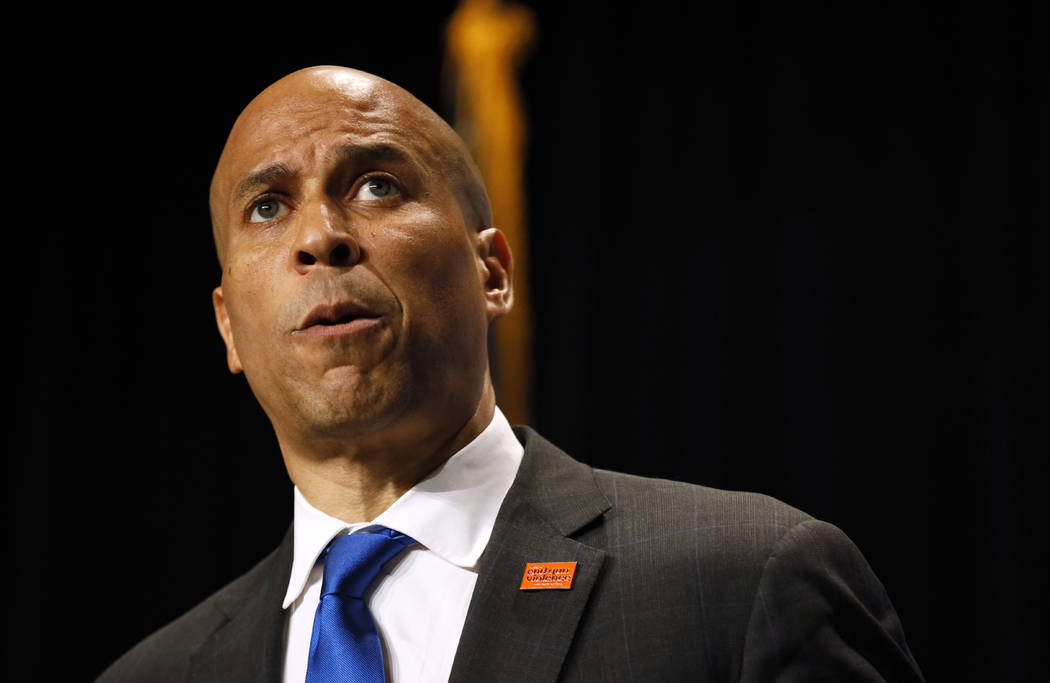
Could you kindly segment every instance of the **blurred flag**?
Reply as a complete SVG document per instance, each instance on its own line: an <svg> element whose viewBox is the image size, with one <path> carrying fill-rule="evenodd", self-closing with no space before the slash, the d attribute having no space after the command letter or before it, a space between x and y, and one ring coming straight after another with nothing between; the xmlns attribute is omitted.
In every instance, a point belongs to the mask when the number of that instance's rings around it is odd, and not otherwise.
<svg viewBox="0 0 1050 683"><path fill-rule="evenodd" d="M527 7L498 0L462 0L448 22L446 38L447 64L455 111L455 126L470 148L486 182L496 227L504 233L515 259L514 288L514 311L494 324L490 344L490 355L498 402L512 424L530 422L532 366L531 339L531 307L528 284L529 264L526 229L526 205L524 191L524 153L526 138L526 124L521 93L516 80L516 72L528 50L535 30L533 15Z"/></svg>

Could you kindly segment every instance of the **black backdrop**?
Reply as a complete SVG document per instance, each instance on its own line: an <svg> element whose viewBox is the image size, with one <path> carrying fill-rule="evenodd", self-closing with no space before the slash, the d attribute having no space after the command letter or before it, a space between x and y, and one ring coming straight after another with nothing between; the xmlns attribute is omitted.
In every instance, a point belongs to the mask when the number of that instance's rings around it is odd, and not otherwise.
<svg viewBox="0 0 1050 683"><path fill-rule="evenodd" d="M1037 416L1045 406L1045 276L1035 275L1047 252L1047 70L1038 48L1047 25L1022 5L964 6L940 13L933 3L796 5L757 3L686 9L659 0L614 13L603 4L533 2L539 36L521 74L531 128L528 186L536 325L536 427L575 456L596 466L771 494L844 528L865 552L898 608L913 650L930 680L1023 680L1033 673L1045 596L1033 545L1045 541L1036 467L1048 450ZM15 533L9 611L20 634L12 663L25 679L85 681L146 634L246 568L278 542L290 519L290 489L268 424L241 378L228 376L208 297L218 278L207 216L207 184L226 134L239 109L265 85L291 70L320 62L353 65L397 81L442 113L442 25L454 2L362 6L217 15L44 15L8 28L29 43L10 63L8 110L27 115L10 139L8 163L18 192L9 248L9 335L17 338L10 358L22 377L14 406L6 499Z"/></svg>

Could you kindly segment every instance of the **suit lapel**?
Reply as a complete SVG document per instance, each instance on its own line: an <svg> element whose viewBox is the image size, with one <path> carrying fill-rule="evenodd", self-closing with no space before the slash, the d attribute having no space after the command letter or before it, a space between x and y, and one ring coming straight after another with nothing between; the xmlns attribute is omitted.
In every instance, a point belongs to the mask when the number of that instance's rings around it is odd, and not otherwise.
<svg viewBox="0 0 1050 683"><path fill-rule="evenodd" d="M449 681L524 679L550 682L556 680L604 560L604 553L569 537L595 520L612 506L596 487L591 469L573 460L528 428L516 428L516 434L525 446L525 455L514 483L502 505L484 555ZM526 562L578 562L571 590L523 591L519 589Z"/></svg>
<svg viewBox="0 0 1050 683"><path fill-rule="evenodd" d="M216 598L216 606L227 619L201 646L191 660L188 679L192 682L219 681L234 683L280 683L283 662L283 638L285 619L282 601L290 574L293 554L292 533L290 529L279 547L242 579Z"/></svg>

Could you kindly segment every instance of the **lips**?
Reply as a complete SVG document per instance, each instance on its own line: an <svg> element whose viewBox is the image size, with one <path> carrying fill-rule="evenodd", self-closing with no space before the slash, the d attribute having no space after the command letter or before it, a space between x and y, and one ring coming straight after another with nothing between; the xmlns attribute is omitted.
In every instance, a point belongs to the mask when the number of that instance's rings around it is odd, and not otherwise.
<svg viewBox="0 0 1050 683"><path fill-rule="evenodd" d="M310 311L299 326L296 332L312 334L333 334L348 333L369 326L378 320L380 316L369 308L356 302L348 301L334 304L326 304L317 306Z"/></svg>

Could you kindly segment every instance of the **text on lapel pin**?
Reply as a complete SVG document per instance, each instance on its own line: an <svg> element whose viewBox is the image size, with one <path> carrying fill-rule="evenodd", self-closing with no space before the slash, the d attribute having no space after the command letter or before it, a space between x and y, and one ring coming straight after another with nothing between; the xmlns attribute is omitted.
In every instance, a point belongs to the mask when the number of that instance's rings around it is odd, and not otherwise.
<svg viewBox="0 0 1050 683"><path fill-rule="evenodd" d="M571 588L577 562L540 562L538 563L527 563L520 588L522 590L535 590L554 589L567 590Z"/></svg>

